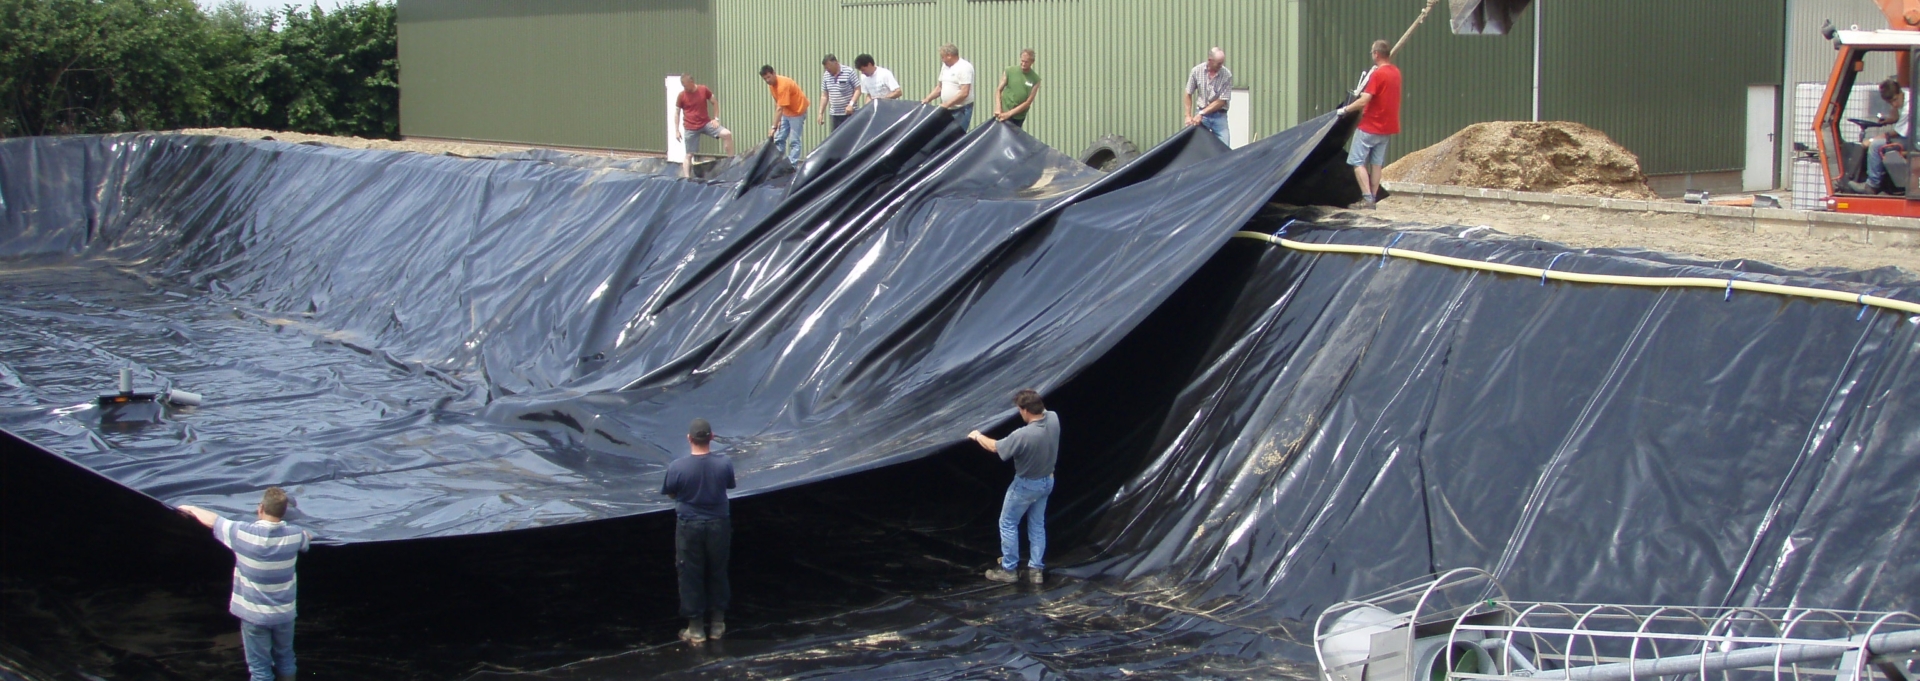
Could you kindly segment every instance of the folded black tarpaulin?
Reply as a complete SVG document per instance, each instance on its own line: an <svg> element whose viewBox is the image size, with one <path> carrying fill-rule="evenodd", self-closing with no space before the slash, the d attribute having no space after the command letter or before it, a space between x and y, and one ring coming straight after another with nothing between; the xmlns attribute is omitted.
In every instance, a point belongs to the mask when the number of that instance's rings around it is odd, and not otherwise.
<svg viewBox="0 0 1920 681"><path fill-rule="evenodd" d="M1311 161L1325 166L1345 137L1340 122L1328 116L1231 154L1213 138L1187 130L1113 175L1099 175L1009 126L988 125L966 133L929 107L884 102L853 120L789 175L769 149L707 182L547 162L505 162L169 135L13 139L0 142L0 190L6 194L0 282L9 293L0 333L10 378L0 389L0 427L164 502L245 511L266 485L286 485L298 501L294 517L334 543L487 532L656 511L669 503L657 491L663 465L683 451L685 422L708 417L737 468L744 495L921 457L1009 414L1014 389L1058 385L1111 346ZM207 404L143 429L104 431L83 404L122 366L133 366L141 382L207 394Z"/></svg>

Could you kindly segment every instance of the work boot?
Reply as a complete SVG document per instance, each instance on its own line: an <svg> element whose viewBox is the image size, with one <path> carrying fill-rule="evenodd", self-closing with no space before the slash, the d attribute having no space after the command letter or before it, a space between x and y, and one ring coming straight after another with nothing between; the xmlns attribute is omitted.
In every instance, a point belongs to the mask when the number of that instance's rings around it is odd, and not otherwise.
<svg viewBox="0 0 1920 681"><path fill-rule="evenodd" d="M723 612L716 611L712 613L708 627L708 638L714 640L721 640L726 630L726 626Z"/></svg>
<svg viewBox="0 0 1920 681"><path fill-rule="evenodd" d="M679 632L679 636L682 640L695 645L703 644L707 639L705 632L705 623L699 618L689 620L688 627Z"/></svg>
<svg viewBox="0 0 1920 681"><path fill-rule="evenodd" d="M1368 210L1375 210L1377 207L1377 200L1374 194L1366 194L1364 197L1364 208Z"/></svg>
<svg viewBox="0 0 1920 681"><path fill-rule="evenodd" d="M993 567L986 571L984 576L991 581L1006 583L1015 583L1019 578L1011 571L998 567Z"/></svg>
<svg viewBox="0 0 1920 681"><path fill-rule="evenodd" d="M1044 583L1044 570L1037 568L1028 568L1026 576L1026 581L1031 584L1036 585L1040 585Z"/></svg>

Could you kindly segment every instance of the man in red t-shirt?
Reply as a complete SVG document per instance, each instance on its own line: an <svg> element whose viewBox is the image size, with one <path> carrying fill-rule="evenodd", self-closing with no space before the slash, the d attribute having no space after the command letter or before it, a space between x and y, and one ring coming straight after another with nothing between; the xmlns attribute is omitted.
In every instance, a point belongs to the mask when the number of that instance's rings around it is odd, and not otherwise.
<svg viewBox="0 0 1920 681"><path fill-rule="evenodd" d="M1372 45L1371 54L1374 65L1360 94L1355 101L1339 110L1341 116L1364 110L1351 146L1347 163L1352 166L1364 197L1364 208L1375 208L1381 178L1381 169L1385 162L1390 136L1400 133L1400 113L1402 97L1401 73L1391 61L1391 46L1384 40L1376 40Z"/></svg>
<svg viewBox="0 0 1920 681"><path fill-rule="evenodd" d="M691 74L682 74L681 79L683 90L677 98L675 114L679 124L674 126L676 139L684 139L686 153L683 163L683 174L690 176L690 168L693 155L698 153L700 137L704 135L719 139L723 142L726 154L730 156L734 153L732 133L718 122L719 104L716 97L708 87L696 84Z"/></svg>

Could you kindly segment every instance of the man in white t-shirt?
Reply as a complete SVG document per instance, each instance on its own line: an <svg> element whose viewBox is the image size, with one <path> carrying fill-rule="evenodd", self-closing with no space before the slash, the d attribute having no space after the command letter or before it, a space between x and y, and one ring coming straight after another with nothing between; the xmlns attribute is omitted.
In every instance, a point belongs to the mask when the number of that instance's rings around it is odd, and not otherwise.
<svg viewBox="0 0 1920 681"><path fill-rule="evenodd" d="M855 60L855 69L860 75L860 91L856 97L856 107L865 104L858 99L863 96L866 102L882 99L897 99L902 96L901 86L889 69L877 66L872 56L868 54L859 54Z"/></svg>
<svg viewBox="0 0 1920 681"><path fill-rule="evenodd" d="M969 62L960 58L958 48L951 43L940 47L940 60L943 65L940 70L936 87L923 99L923 103L937 103L940 107L951 112L964 132L970 125L973 107L974 66Z"/></svg>

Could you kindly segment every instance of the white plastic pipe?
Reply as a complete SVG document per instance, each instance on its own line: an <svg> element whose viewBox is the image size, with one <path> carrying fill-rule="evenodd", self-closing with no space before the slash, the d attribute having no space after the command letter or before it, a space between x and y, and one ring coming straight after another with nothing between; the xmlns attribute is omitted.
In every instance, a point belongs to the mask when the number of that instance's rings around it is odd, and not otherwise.
<svg viewBox="0 0 1920 681"><path fill-rule="evenodd" d="M118 393L127 394L132 393L132 376L130 368L121 368L119 375Z"/></svg>
<svg viewBox="0 0 1920 681"><path fill-rule="evenodd" d="M202 395L177 389L170 389L167 394L167 400L172 403L178 406L197 406L201 405L203 400Z"/></svg>

